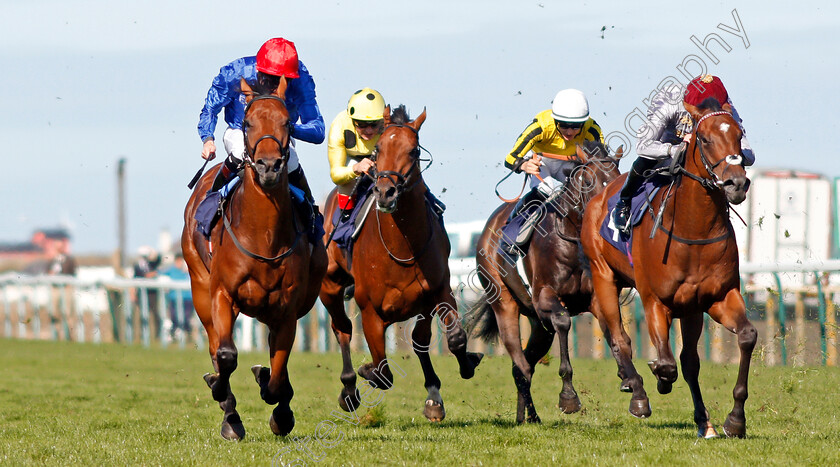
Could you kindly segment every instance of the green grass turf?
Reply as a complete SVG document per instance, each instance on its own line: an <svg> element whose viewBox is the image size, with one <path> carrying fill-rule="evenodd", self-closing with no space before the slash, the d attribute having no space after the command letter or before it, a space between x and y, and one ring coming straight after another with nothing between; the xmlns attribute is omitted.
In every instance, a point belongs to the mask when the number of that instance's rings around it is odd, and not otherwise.
<svg viewBox="0 0 840 467"><path fill-rule="evenodd" d="M222 414L200 376L212 368L205 349L148 349L131 346L0 340L0 353L5 371L0 383L0 464L171 465L269 465L282 449L284 462L314 465L640 465L664 464L703 465L840 465L840 422L837 407L840 396L840 368L765 367L755 362L750 374L750 397L747 403L747 439L698 440L695 436L690 396L682 378L669 396L656 393L654 379L642 361L635 362L646 381L654 415L643 421L628 415L629 394L620 393L613 361L573 360L576 383L585 410L568 416L555 409L560 385L556 360L538 367L532 388L542 425L514 425L516 397L508 357L485 358L472 381L460 380L454 357L432 357L442 381L447 418L440 424L430 424L422 415L425 391L417 357L399 354L393 359L408 375L395 377L395 388L383 394L381 404L368 413L358 412L366 421L357 426L336 417L340 355L293 353L290 372L295 394L292 404L298 425L286 439L273 436L267 422L272 408L261 401L249 366L267 363L267 354L242 353L231 381L248 434L242 442L225 441L218 435ZM706 403L718 430L731 407L736 367L704 363L700 377ZM334 432L324 440L328 447L316 442L316 427L325 420L333 422ZM354 354L356 368L368 357Z"/></svg>

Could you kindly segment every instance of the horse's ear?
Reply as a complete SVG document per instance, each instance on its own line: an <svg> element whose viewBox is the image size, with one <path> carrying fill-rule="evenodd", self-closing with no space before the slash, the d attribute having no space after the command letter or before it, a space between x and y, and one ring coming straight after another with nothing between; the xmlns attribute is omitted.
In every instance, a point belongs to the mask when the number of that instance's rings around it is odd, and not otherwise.
<svg viewBox="0 0 840 467"><path fill-rule="evenodd" d="M426 109L424 106L424 109L422 113L413 121L409 123L410 126L416 130L420 131L419 130L426 118Z"/></svg>
<svg viewBox="0 0 840 467"><path fill-rule="evenodd" d="M700 118L702 115L700 111L694 106L685 102L683 104L685 108L688 112L694 121L697 122Z"/></svg>
<svg viewBox="0 0 840 467"><path fill-rule="evenodd" d="M243 77L240 80L240 89L243 95L245 95L246 103L248 103L252 100L254 96L254 92Z"/></svg>
<svg viewBox="0 0 840 467"><path fill-rule="evenodd" d="M288 80L285 76L281 76L280 79L279 84L277 88L273 94L281 99L285 99L285 93L287 89L288 84Z"/></svg>
<svg viewBox="0 0 840 467"><path fill-rule="evenodd" d="M728 103L724 103L721 107L723 110L731 114L733 113L732 108L732 106L727 102Z"/></svg>
<svg viewBox="0 0 840 467"><path fill-rule="evenodd" d="M384 125L386 126L390 125L390 124L391 118L390 120L391 110L390 105L386 105L383 112Z"/></svg>
<svg viewBox="0 0 840 467"><path fill-rule="evenodd" d="M623 157L624 153L623 145L620 145L615 152L615 159L620 159Z"/></svg>
<svg viewBox="0 0 840 467"><path fill-rule="evenodd" d="M583 145L577 143L576 148L576 153L577 157L582 163L586 163L590 158L590 153L589 155Z"/></svg>

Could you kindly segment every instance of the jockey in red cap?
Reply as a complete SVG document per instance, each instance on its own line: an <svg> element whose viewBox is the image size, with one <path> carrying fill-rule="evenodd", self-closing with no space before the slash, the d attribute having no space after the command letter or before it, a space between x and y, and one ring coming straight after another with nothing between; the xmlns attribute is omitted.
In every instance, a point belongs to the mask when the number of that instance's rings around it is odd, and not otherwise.
<svg viewBox="0 0 840 467"><path fill-rule="evenodd" d="M306 197L317 217L317 209L294 147L294 139L316 144L322 143L325 137L325 124L315 97L315 84L307 69L299 59L294 43L283 38L271 38L263 44L256 55L237 59L222 67L212 83L199 117L198 132L203 142L202 157L207 160L215 158L216 149L214 135L218 114L224 108L224 119L228 126L223 137L225 149L228 155L210 191L216 191L230 181L242 165L245 149L242 127L245 107L245 97L240 91L240 79L244 78L251 86L256 86L264 92L274 92L283 77L288 81L284 101L292 123L291 132L290 157L288 163L289 183L305 192ZM313 223L322 222L314 218Z"/></svg>
<svg viewBox="0 0 840 467"><path fill-rule="evenodd" d="M637 136L638 140L636 151L639 156L633 164L627 176L619 196L619 200L612 214L616 228L627 234L630 229L630 201L645 179L644 173L655 166L660 160L670 157L678 157L685 152L688 140L694 128L694 122L683 104L698 106L708 99L713 99L720 107L727 103L736 122L742 122L729 97L727 91L719 77L704 75L694 79L685 87L677 85L661 90L655 94L647 113L647 123L639 129ZM741 143L744 165L748 166L754 163L755 157L744 133Z"/></svg>

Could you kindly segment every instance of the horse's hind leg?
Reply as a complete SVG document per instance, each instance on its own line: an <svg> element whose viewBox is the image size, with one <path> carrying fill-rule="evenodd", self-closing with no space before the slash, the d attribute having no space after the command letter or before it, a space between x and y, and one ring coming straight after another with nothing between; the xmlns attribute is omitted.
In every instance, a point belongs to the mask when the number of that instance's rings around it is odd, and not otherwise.
<svg viewBox="0 0 840 467"><path fill-rule="evenodd" d="M530 423L541 423L533 402L531 391L531 384L534 368L529 362L521 346L519 319L519 307L509 302L504 307L493 306L499 330L499 336L506 350L512 361L512 373L517 392L517 406L516 423L520 424L526 421ZM532 346L531 356L535 361L542 357L533 357L538 352Z"/></svg>
<svg viewBox="0 0 840 467"><path fill-rule="evenodd" d="M482 353L467 352L467 335L460 323L457 311L456 303L450 291L447 286L446 293L442 294L435 309L431 313L437 315L444 325L447 341L448 348L455 356L459 364L460 374L463 379L469 379L474 376L475 370L483 357Z"/></svg>
<svg viewBox="0 0 840 467"><path fill-rule="evenodd" d="M344 386L338 398L340 407L345 411L354 411L358 408L360 395L356 385L356 374L352 364L350 349L350 345L352 334L352 321L347 317L342 296L344 288L340 285L325 278L320 298L331 317L331 327L339 345L342 357L342 370L340 376L340 380Z"/></svg>
<svg viewBox="0 0 840 467"><path fill-rule="evenodd" d="M697 346L703 327L703 314L697 313L681 317L681 329L683 340L683 347L680 357L683 376L689 387L692 396L694 407L694 420L698 429L698 437L709 439L718 437L704 404L699 385L699 379L700 361Z"/></svg>
<svg viewBox="0 0 840 467"><path fill-rule="evenodd" d="M619 376L622 380L621 390L632 392L629 411L633 416L644 418L651 415L649 400L643 385L643 381L632 362L632 353L629 338L623 328L618 301L618 288L611 279L602 278L599 274L595 274L596 269L593 265L593 280L595 293L591 305L591 310L598 320L600 326L610 343L611 351L617 363L619 370Z"/></svg>
<svg viewBox="0 0 840 467"><path fill-rule="evenodd" d="M724 327L737 335L740 352L740 359L738 375L735 387L733 391L734 407L727 417L723 428L726 435L730 437L744 437L746 432L746 421L744 407L748 394L748 379L751 357L757 338L757 331L746 316L743 298L737 289L732 289L726 296L724 300L713 305L709 310L709 315Z"/></svg>
<svg viewBox="0 0 840 467"><path fill-rule="evenodd" d="M445 417L445 413L444 404L440 393L441 383L434 369L429 355L431 336L431 324L433 320L431 317L420 315L417 319L412 334L412 347L420 362L424 375L425 380L424 385L427 390L427 396L424 407L424 416L429 420L435 422L442 421Z"/></svg>

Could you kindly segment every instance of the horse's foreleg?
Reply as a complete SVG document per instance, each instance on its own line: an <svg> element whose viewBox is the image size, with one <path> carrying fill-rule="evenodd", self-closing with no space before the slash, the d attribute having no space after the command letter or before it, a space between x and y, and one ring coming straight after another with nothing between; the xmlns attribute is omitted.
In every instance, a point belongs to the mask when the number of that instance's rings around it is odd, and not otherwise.
<svg viewBox="0 0 840 467"><path fill-rule="evenodd" d="M230 301L222 291L214 291L212 313L212 326L218 337L218 344L215 354L215 364L219 373L212 375L205 375L205 380L210 387L214 400L218 401L221 409L225 412L221 428L221 435L226 439L240 440L245 436L245 430L236 408L236 400L230 387L230 376L236 368L238 354L232 338L233 325L235 321L235 315Z"/></svg>
<svg viewBox="0 0 840 467"><path fill-rule="evenodd" d="M704 404L699 385L699 379L700 361L697 346L703 327L703 316L701 312L681 317L681 330L683 341L683 348L680 355L681 366L684 378L688 385L692 396L694 407L694 420L698 429L698 437L705 438L715 438L717 434Z"/></svg>
<svg viewBox="0 0 840 467"><path fill-rule="evenodd" d="M475 373L475 369L483 358L483 354L471 352L467 352L467 335L462 326L457 312L456 303L447 287L446 293L441 296L432 314L437 315L443 324L447 339L447 344L449 349L455 356L459 364L460 375L464 379L469 379L473 377Z"/></svg>
<svg viewBox="0 0 840 467"><path fill-rule="evenodd" d="M369 306L362 311L362 322L363 330L372 358L372 362L367 363L359 367L357 374L369 382L372 387L387 390L393 386L393 375L386 357L385 344L385 324L373 308Z"/></svg>
<svg viewBox="0 0 840 467"><path fill-rule="evenodd" d="M441 382L433 367L429 354L431 335L431 326L433 317L420 315L417 319L412 334L412 347L420 362L424 375L425 380L424 385L427 390L427 396L424 407L424 416L429 420L435 422L442 421L445 417L445 413L444 404L440 392Z"/></svg>
<svg viewBox="0 0 840 467"><path fill-rule="evenodd" d="M561 377L563 384L559 397L558 406L562 412L569 414L577 412L581 409L582 405L573 385L573 369L571 365L568 341L568 337L571 326L571 317L568 311L555 296L552 304L550 318L551 325L558 336L560 351L560 357L559 376Z"/></svg>
<svg viewBox="0 0 840 467"><path fill-rule="evenodd" d="M746 421L744 407L748 394L748 378L751 356L758 337L756 329L746 317L745 306L743 298L737 289L731 289L722 302L715 303L708 312L711 317L726 328L737 335L740 352L739 371L735 387L733 391L734 405L724 424L724 433L730 437L744 437L746 432Z"/></svg>
<svg viewBox="0 0 840 467"><path fill-rule="evenodd" d="M632 362L632 351L629 339L622 338L627 335L623 329L618 300L618 289L612 277L603 277L593 261L592 268L592 276L595 293L591 305L591 310L598 320L601 327L610 342L611 351L617 363L619 371L619 376L622 380L621 387L622 391L628 390L632 392L629 410L632 415L642 418L650 416L651 412L649 401L643 386L643 381ZM601 266L605 269L609 266Z"/></svg>
<svg viewBox="0 0 840 467"><path fill-rule="evenodd" d="M646 312L646 318L650 339L656 350L658 356L657 360L648 363L653 373L657 378L657 389L660 394L667 394L671 392L673 383L677 380L678 376L676 361L670 348L669 335L672 319L670 310L652 295L641 296Z"/></svg>

